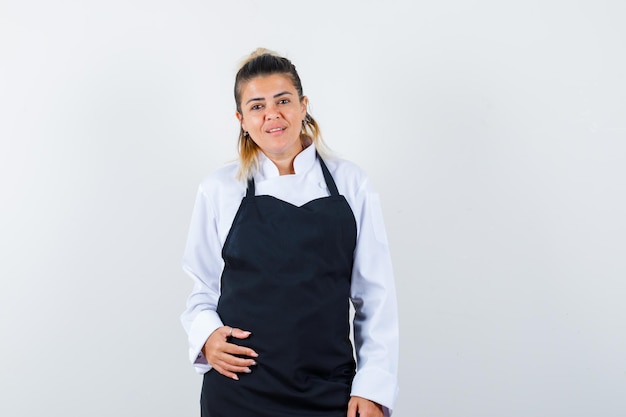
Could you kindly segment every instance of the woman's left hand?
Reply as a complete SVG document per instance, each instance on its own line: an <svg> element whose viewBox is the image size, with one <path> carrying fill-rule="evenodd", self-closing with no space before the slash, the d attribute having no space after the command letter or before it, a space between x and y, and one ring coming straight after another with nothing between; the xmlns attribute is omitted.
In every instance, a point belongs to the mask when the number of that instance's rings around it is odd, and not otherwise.
<svg viewBox="0 0 626 417"><path fill-rule="evenodd" d="M383 413L382 406L376 403L364 398L356 396L352 396L349 402L348 409L347 417L383 417Z"/></svg>

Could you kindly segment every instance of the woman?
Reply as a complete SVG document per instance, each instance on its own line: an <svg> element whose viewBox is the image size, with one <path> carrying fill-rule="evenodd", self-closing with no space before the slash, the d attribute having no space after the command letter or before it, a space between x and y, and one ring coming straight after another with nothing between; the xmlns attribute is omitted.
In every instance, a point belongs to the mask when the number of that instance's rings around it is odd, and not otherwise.
<svg viewBox="0 0 626 417"><path fill-rule="evenodd" d="M337 158L329 158L315 121L307 112L308 98L303 95L300 79L291 61L260 48L241 67L235 79L236 116L240 123L239 161L217 170L200 184L182 266L195 282L182 319L190 344L190 360L204 377L201 398L202 417L378 417L390 415L397 396L397 366L398 344L395 290L389 252L378 199L363 172L353 164ZM356 371L349 334L349 299L355 308L354 337L358 367Z"/></svg>

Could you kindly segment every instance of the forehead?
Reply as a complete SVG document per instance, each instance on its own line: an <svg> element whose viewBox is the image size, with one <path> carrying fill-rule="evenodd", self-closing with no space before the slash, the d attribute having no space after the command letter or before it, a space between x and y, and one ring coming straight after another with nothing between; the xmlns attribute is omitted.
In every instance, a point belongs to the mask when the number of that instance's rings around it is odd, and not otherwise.
<svg viewBox="0 0 626 417"><path fill-rule="evenodd" d="M258 76L245 83L242 87L242 101L244 102L250 98L269 98L275 95L275 94L287 91L297 96L297 92L290 77L285 74L272 74L265 76Z"/></svg>

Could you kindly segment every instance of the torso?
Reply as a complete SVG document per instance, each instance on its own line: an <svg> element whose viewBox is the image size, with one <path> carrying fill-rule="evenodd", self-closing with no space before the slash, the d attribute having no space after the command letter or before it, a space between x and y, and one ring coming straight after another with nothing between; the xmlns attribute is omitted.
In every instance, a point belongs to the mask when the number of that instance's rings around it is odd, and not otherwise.
<svg viewBox="0 0 626 417"><path fill-rule="evenodd" d="M268 195L254 195L254 182L248 183L248 195L242 200L223 247L224 269L221 280L221 293L217 310L225 325L251 330L252 334L248 339L230 341L251 347L260 355L251 374L240 375L240 381L231 380L213 371L205 374L202 397L203 417L283 417L292 416L323 417L345 416L354 369L348 322L350 281L357 230L354 215L345 198L338 194L330 173L325 169L325 181L332 194L298 206Z"/></svg>

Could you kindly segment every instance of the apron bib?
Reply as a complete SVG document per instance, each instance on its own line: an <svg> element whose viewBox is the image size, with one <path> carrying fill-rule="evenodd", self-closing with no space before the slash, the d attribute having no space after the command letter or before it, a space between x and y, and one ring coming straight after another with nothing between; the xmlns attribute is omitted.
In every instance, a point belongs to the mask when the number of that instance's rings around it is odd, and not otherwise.
<svg viewBox="0 0 626 417"><path fill-rule="evenodd" d="M315 199L299 207L267 195L255 196L255 181L250 178L246 194L235 217L222 251L225 266L221 278L221 292L217 311L225 325L252 331L250 338L241 340L230 337L229 342L250 347L259 354L251 374L238 374L239 382L212 371L205 373L202 390L201 403L202 417L345 417L355 366L349 334L349 298L354 249L356 244L356 223L352 211L344 197L339 195L336 185L323 160L318 157L331 196Z"/></svg>

